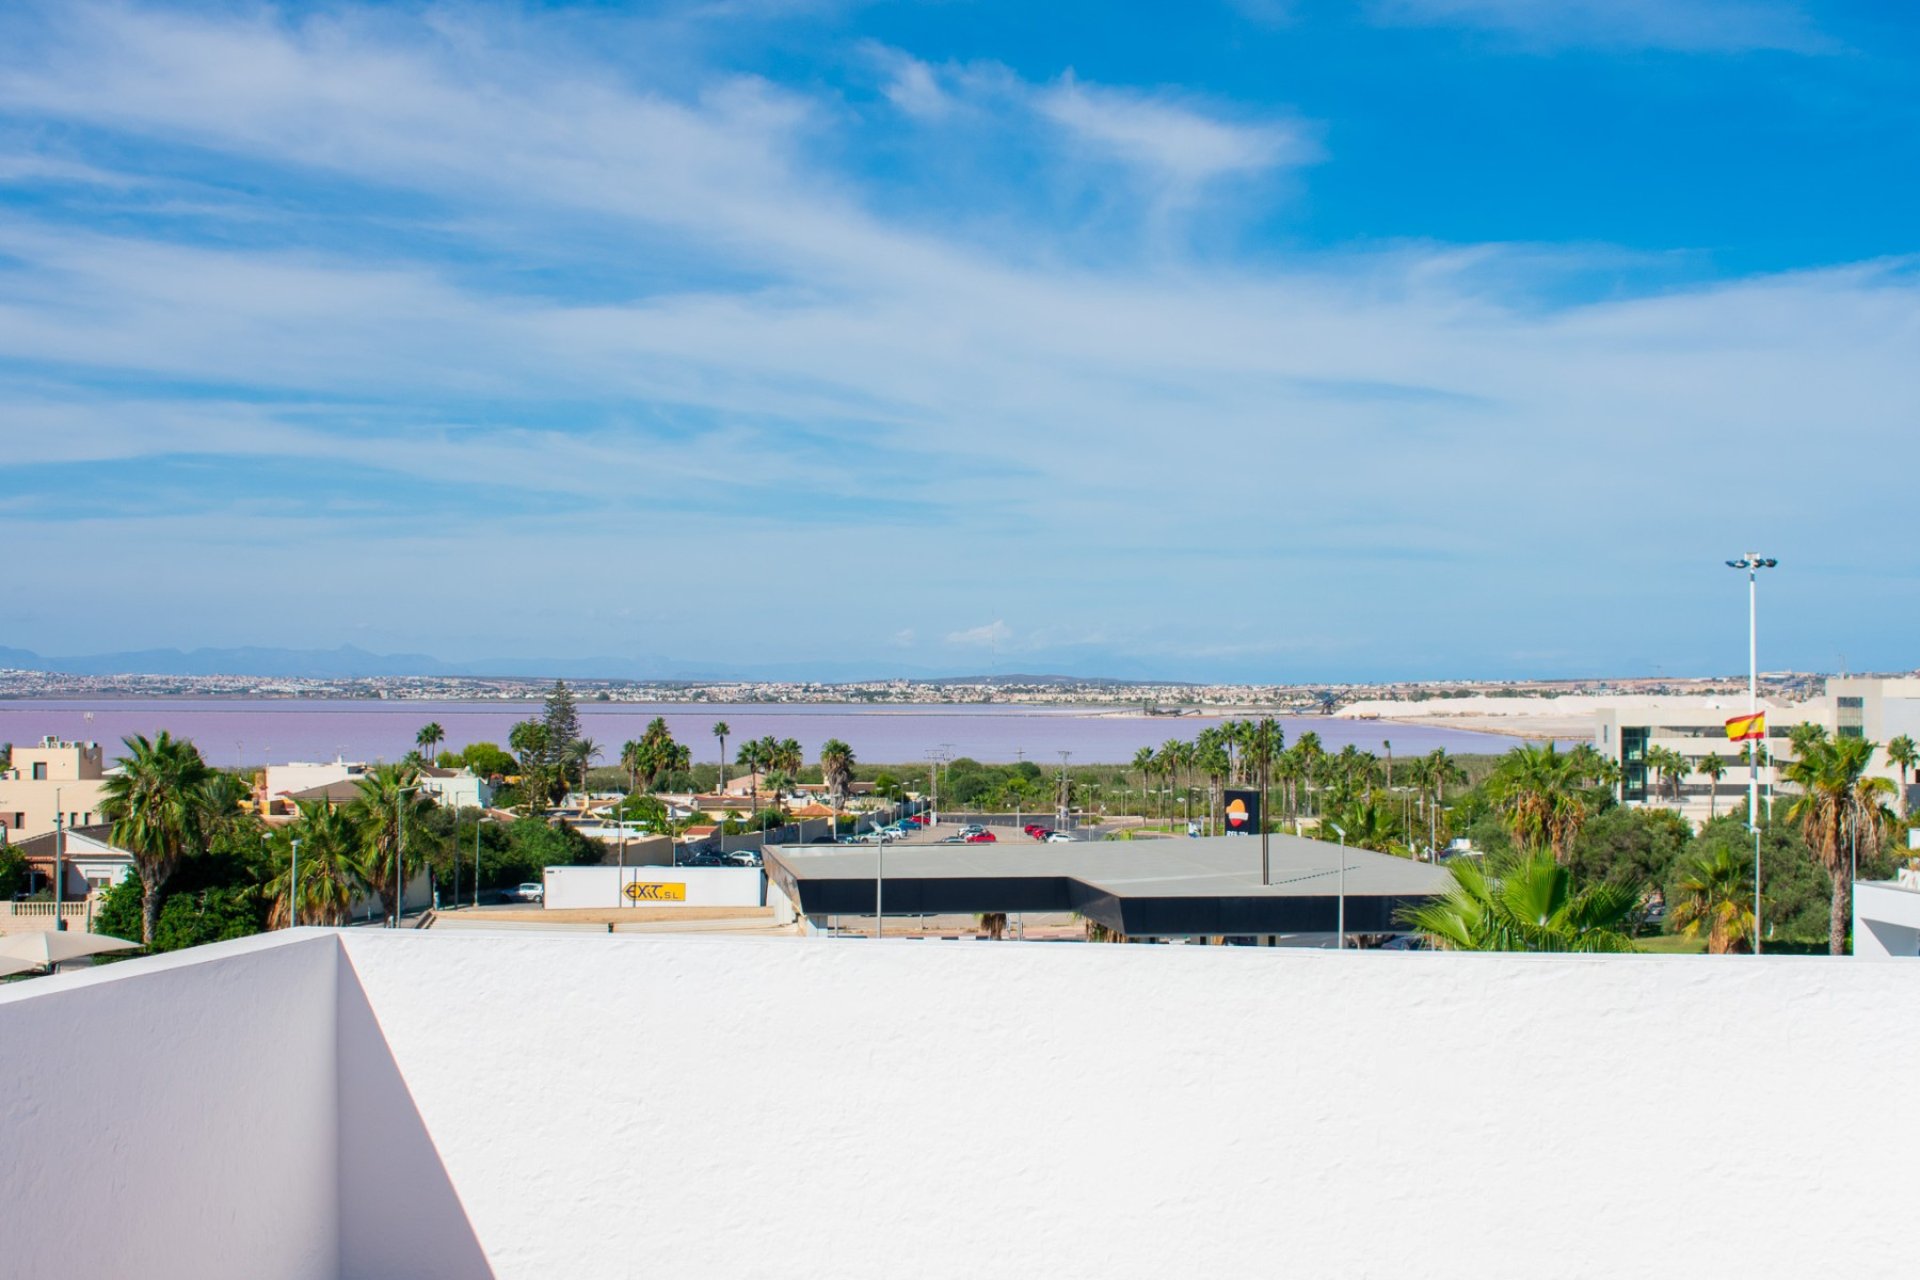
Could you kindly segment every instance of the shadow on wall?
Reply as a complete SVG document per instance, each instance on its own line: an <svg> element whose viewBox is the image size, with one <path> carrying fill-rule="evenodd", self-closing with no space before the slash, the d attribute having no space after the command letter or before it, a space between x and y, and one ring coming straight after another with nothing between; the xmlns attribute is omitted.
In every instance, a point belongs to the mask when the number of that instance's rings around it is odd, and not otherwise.
<svg viewBox="0 0 1920 1280"><path fill-rule="evenodd" d="M344 949L339 952L336 1059L339 1121L340 1273L344 1280L487 1280L495 1276Z"/></svg>

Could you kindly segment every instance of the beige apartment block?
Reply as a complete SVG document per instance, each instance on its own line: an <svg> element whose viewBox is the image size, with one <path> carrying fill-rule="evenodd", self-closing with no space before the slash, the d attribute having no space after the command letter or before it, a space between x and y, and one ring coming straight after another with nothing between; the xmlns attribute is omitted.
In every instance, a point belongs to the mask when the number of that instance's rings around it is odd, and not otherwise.
<svg viewBox="0 0 1920 1280"><path fill-rule="evenodd" d="M103 754L100 744L47 738L35 745L14 746L10 767L0 772L0 824L9 840L24 839L54 831L56 814L65 814L65 825L70 828L100 823L106 787Z"/></svg>
<svg viewBox="0 0 1920 1280"><path fill-rule="evenodd" d="M1605 708L1595 713L1594 746L1621 766L1620 798L1624 804L1672 808L1697 826L1715 813L1743 810L1749 782L1750 768L1738 762L1743 744L1726 739L1724 721L1747 712L1747 698L1735 695L1673 706ZM1824 695L1791 705L1760 701L1767 716L1767 754L1773 763L1757 770L1763 806L1774 793L1776 766L1793 758L1790 736L1796 725L1814 722L1836 737L1863 738L1881 745L1868 772L1902 786L1899 770L1888 763L1883 749L1890 739L1904 734L1920 740L1920 678L1837 677L1827 680ZM1645 765L1648 750L1661 746L1685 756L1695 770L1682 780L1677 800L1663 780ZM1698 767L1711 755L1717 755L1727 768L1717 787Z"/></svg>

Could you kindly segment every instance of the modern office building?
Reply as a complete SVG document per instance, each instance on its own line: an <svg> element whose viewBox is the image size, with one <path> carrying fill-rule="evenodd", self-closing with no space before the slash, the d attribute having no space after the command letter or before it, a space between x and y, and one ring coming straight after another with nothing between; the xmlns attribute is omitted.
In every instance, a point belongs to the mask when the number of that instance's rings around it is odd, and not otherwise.
<svg viewBox="0 0 1920 1280"><path fill-rule="evenodd" d="M1593 746L1621 766L1620 797L1625 804L1671 807L1696 825L1714 814L1744 810L1750 768L1740 760L1744 744L1727 739L1724 722L1749 710L1742 694L1715 699L1657 698L1596 711ZM1767 715L1767 750L1758 771L1763 800L1774 793L1777 766L1793 759L1791 736L1796 726L1816 723L1833 737L1866 739L1883 745L1902 733L1920 740L1920 678L1830 677L1823 695L1799 703L1760 702ZM1678 794L1647 765L1649 750L1661 746L1687 759L1694 769L1679 781ZM1884 750L1876 753L1870 772L1901 786L1912 786L1916 780L1888 762ZM1725 772L1716 784L1701 768L1710 756L1718 756Z"/></svg>
<svg viewBox="0 0 1920 1280"><path fill-rule="evenodd" d="M70 829L100 822L107 784L102 746L94 742L67 741L49 737L32 746L13 746L10 767L0 771L0 826L11 841L55 831L55 814L64 815L64 825Z"/></svg>

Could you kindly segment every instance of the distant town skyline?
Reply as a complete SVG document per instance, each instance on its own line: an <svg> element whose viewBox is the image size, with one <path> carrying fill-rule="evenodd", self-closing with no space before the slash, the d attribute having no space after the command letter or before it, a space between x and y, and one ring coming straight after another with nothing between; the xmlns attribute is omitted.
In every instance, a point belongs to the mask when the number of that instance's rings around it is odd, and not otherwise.
<svg viewBox="0 0 1920 1280"><path fill-rule="evenodd" d="M732 669L1009 673L1260 682L1726 673L1745 669L1745 583L1721 562L1749 550L1780 558L1761 588L1763 669L1909 670L1918 603L1905 458L1919 407L1920 15L1865 0L1552 3L1529 0L1249 0L1181 6L859 5L173 5L40 2L0 14L0 508L7 535L4 645L49 656L208 646L430 654L447 663L612 656Z"/></svg>

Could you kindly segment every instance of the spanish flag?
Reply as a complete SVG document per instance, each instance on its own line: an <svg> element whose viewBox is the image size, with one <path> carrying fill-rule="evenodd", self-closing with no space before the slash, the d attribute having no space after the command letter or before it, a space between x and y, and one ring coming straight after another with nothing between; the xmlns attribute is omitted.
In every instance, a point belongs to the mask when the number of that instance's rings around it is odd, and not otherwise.
<svg viewBox="0 0 1920 1280"><path fill-rule="evenodd" d="M1766 736L1766 719L1764 711L1750 715L1739 716L1726 720L1725 727L1727 738L1732 741L1763 740Z"/></svg>

